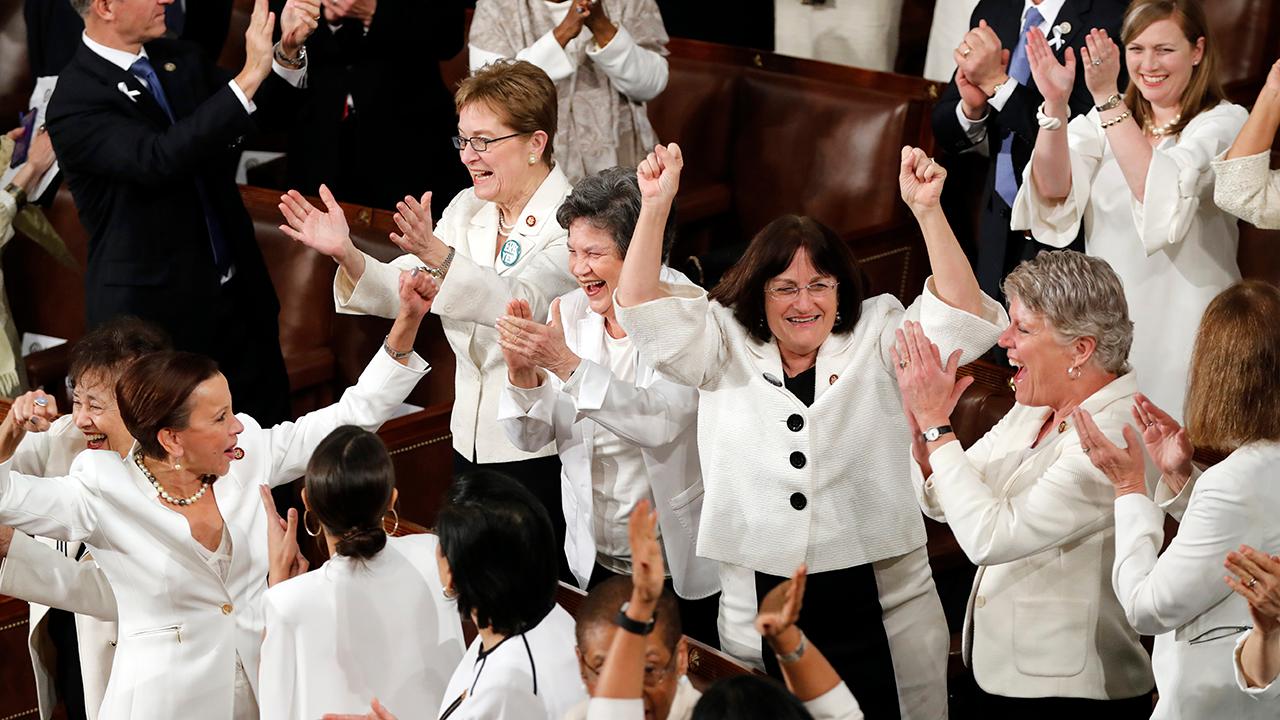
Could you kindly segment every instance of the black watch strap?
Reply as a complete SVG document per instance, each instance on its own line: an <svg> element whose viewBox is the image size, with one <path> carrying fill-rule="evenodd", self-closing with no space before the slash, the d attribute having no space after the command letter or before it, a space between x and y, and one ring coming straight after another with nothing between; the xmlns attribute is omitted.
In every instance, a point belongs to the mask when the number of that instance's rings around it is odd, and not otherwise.
<svg viewBox="0 0 1280 720"><path fill-rule="evenodd" d="M651 619L646 622L637 621L627 616L626 612L629 608L629 600L622 605L614 622L622 629L628 632L639 635L647 635L651 633L656 625L657 613L656 611Z"/></svg>
<svg viewBox="0 0 1280 720"><path fill-rule="evenodd" d="M945 435L954 431L951 425L941 425L940 426L932 427L924 431L922 434L923 439L927 442L933 442Z"/></svg>

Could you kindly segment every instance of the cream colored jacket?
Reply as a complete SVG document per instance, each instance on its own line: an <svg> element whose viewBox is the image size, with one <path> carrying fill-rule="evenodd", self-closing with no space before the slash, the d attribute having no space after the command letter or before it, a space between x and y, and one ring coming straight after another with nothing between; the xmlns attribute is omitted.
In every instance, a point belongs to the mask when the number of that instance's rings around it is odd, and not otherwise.
<svg viewBox="0 0 1280 720"><path fill-rule="evenodd" d="M1280 229L1280 171L1270 171L1271 151L1265 151L1255 155L1227 160L1224 153L1212 163L1217 176L1214 198L1215 202L1221 209L1262 229Z"/></svg>

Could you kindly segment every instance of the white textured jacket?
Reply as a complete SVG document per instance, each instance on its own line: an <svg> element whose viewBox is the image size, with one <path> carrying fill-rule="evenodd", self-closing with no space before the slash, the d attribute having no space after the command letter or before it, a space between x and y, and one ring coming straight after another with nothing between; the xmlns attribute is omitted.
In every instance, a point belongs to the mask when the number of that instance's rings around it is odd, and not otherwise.
<svg viewBox="0 0 1280 720"><path fill-rule="evenodd" d="M256 693L263 625L262 600L267 575L266 516L257 487L281 485L302 476L315 447L336 427L349 423L372 430L388 419L428 369L416 354L405 367L379 351L353 387L334 405L271 428L261 428L250 416L238 416L245 427L238 441L245 454L211 487L232 543L232 562L225 583L202 558L186 519L157 500L157 493L129 456L124 463L114 451L86 451L78 456L68 477L36 478L12 472L10 460L0 464L0 523L37 535L87 543L110 583L119 607L119 644L99 719L177 718L223 720L232 716L237 655Z"/></svg>
<svg viewBox="0 0 1280 720"><path fill-rule="evenodd" d="M1056 697L1123 699L1149 692L1153 683L1149 660L1112 589L1109 572L1116 549L1113 509L1114 488L1104 474L1090 463L1073 425L1051 431L1033 451L1028 452L1052 409L1017 405L988 433L965 452L956 440L935 449L930 456L933 475L918 485L920 505L931 518L948 523L959 545L978 568L968 603L963 638L964 657L980 687L988 693L1017 698ZM1080 404L1106 436L1123 446L1122 427L1128 420L1137 383L1132 372L1111 382ZM914 462L916 481L923 480Z"/></svg>
<svg viewBox="0 0 1280 720"><path fill-rule="evenodd" d="M1227 160L1224 152L1212 163L1217 179L1214 189L1214 200L1221 209L1262 229L1280 229L1280 171L1270 171L1271 151L1265 151L1254 155Z"/></svg>
<svg viewBox="0 0 1280 720"><path fill-rule="evenodd" d="M535 320L545 320L551 300L578 285L568 271L567 232L557 221L555 215L571 187L559 169L553 169L520 213L505 252L495 252L498 226L497 205L478 199L470 187L457 195L446 209L433 232L457 252L430 311L441 317L445 335L456 356L455 391L450 426L455 451L479 463L510 462L555 454L552 444L528 453L513 446L497 423L498 403L508 374L494 326L512 297L528 300ZM387 264L366 256L366 270L356 284L340 269L335 278L335 302L338 312L394 317L399 310L398 273L424 265L416 256L404 255Z"/></svg>
<svg viewBox="0 0 1280 720"><path fill-rule="evenodd" d="M567 525L565 553L579 585L585 590L597 558L593 532L593 479L591 473L595 430L600 426L641 448L661 531L667 563L677 594L689 598L704 598L719 591L718 563L695 555L703 495L703 488L697 443L698 390L665 379L637 356L635 384L620 381L607 369L604 317L592 311L584 291L577 289L561 297L559 308L567 346L583 360L567 384L543 371L543 383L534 391L518 392L508 384L501 399L498 417L512 442L520 449L533 450L555 441L562 463L562 499ZM681 274L664 267L663 282L693 285ZM538 397L528 408L520 395Z"/></svg>

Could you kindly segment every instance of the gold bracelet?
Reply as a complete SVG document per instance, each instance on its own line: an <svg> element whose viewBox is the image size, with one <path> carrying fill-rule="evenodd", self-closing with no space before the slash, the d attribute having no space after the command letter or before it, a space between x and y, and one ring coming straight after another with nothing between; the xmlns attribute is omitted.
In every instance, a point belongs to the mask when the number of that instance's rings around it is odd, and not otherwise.
<svg viewBox="0 0 1280 720"><path fill-rule="evenodd" d="M1101 122L1101 128L1104 130L1119 124L1131 117L1131 112L1127 110L1110 120Z"/></svg>

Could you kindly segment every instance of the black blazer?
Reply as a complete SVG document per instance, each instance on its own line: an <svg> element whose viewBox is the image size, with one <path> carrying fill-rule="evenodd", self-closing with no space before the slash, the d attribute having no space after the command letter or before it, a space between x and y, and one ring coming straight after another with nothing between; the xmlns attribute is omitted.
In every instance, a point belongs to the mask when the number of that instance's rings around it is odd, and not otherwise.
<svg viewBox="0 0 1280 720"><path fill-rule="evenodd" d="M158 40L145 45L178 122L172 124L147 88L131 74L102 58L83 45L62 73L49 105L48 131L90 240L85 283L89 326L119 314L132 314L158 323L170 331L177 347L211 354L215 341L220 285L196 180L201 179L229 244L238 279L235 287L271 318L278 314L278 303L253 233L253 227L234 180L239 145L257 121L270 120L270 108L288 105L272 95L292 96L297 92L273 73L254 96L259 108L251 118L226 82L230 76L205 59L197 47L180 41ZM139 93L131 100L122 88Z"/></svg>

